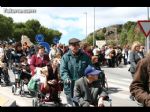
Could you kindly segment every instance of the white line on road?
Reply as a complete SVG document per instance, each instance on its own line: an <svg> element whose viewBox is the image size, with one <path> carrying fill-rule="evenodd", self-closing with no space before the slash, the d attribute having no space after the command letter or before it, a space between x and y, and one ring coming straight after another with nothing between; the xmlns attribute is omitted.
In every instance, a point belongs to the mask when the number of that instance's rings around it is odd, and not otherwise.
<svg viewBox="0 0 150 112"><path fill-rule="evenodd" d="M109 95L115 97L122 99L129 99L129 95L121 93L113 93Z"/></svg>
<svg viewBox="0 0 150 112"><path fill-rule="evenodd" d="M108 83L115 83L121 85L119 84L123 85L126 85L128 87L130 85L131 81L124 81L113 79L107 79L108 81Z"/></svg>

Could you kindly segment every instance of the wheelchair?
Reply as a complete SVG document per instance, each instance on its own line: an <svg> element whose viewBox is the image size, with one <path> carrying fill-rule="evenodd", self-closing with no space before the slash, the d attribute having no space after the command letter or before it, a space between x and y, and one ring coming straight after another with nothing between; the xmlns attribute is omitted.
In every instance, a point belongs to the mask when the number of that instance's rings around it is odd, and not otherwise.
<svg viewBox="0 0 150 112"><path fill-rule="evenodd" d="M98 82L100 82L103 88L105 88L108 92L108 85L107 78L104 72L104 70L100 70L102 71L99 76Z"/></svg>
<svg viewBox="0 0 150 112"><path fill-rule="evenodd" d="M12 92L15 96L16 94L17 89L19 89L19 93L17 93L17 95L21 95L21 97L28 95L30 95L30 92L27 87L28 82L23 78L23 75L25 75L25 74L28 75L29 78L30 76L30 78L27 79L30 80L31 77L31 75L30 73L26 73L24 74L24 71L23 73L22 68L21 70L19 64L15 64L15 66L13 66L13 72L15 76L15 81L13 85L12 86ZM17 87L18 86L20 87Z"/></svg>
<svg viewBox="0 0 150 112"><path fill-rule="evenodd" d="M58 99L54 99L50 100L49 97L51 93L44 93L40 90L41 86L41 83L38 81L37 80L36 87L37 85L37 89L38 90L34 91L35 95L35 99L34 97L32 101L32 106L35 107L65 107L65 104L62 104L60 97L60 92L64 89L60 89L60 91L58 93ZM61 82L60 85L61 86L63 87Z"/></svg>
<svg viewBox="0 0 150 112"><path fill-rule="evenodd" d="M110 96L104 99L104 107L112 107L112 99L110 97ZM73 105L71 106L76 107L83 107L78 103L77 99L73 98L72 99L72 103ZM97 106L91 105L88 107L95 107Z"/></svg>

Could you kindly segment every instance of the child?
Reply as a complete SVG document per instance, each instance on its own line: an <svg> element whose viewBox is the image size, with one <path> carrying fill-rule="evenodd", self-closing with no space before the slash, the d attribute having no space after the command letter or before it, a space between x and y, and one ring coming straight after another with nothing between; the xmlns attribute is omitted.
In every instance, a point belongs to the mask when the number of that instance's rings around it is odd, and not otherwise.
<svg viewBox="0 0 150 112"><path fill-rule="evenodd" d="M31 77L29 63L28 65L27 59L24 55L23 58L22 56L20 60L21 64L21 68L22 72L20 78L21 79L23 79L26 84L28 83Z"/></svg>

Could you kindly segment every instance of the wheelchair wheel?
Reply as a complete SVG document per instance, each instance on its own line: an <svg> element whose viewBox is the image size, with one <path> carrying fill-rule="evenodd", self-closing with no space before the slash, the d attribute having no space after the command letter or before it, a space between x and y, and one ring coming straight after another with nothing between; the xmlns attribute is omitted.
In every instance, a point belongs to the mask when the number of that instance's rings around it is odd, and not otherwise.
<svg viewBox="0 0 150 112"><path fill-rule="evenodd" d="M105 82L104 89L105 87L108 92L108 84L107 79L105 79Z"/></svg>
<svg viewBox="0 0 150 112"><path fill-rule="evenodd" d="M25 95L24 91L22 89L20 92L21 97L24 97Z"/></svg>
<svg viewBox="0 0 150 112"><path fill-rule="evenodd" d="M32 106L34 107L38 107L38 101L35 97L32 101Z"/></svg>
<svg viewBox="0 0 150 112"><path fill-rule="evenodd" d="M16 86L14 84L12 87L12 93L15 94L16 90Z"/></svg>

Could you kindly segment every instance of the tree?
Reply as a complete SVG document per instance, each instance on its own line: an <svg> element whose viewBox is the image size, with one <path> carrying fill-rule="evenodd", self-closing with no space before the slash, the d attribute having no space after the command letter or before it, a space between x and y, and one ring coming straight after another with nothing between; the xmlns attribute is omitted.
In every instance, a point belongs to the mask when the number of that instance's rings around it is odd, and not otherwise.
<svg viewBox="0 0 150 112"><path fill-rule="evenodd" d="M93 45L93 40L92 36L91 36L87 38L87 42L91 45Z"/></svg>
<svg viewBox="0 0 150 112"><path fill-rule="evenodd" d="M13 24L14 28L25 28L26 27L24 23L20 22L19 23L15 23Z"/></svg>
<svg viewBox="0 0 150 112"><path fill-rule="evenodd" d="M106 31L107 31L105 27L102 29L103 34L104 33L106 33Z"/></svg>
<svg viewBox="0 0 150 112"><path fill-rule="evenodd" d="M37 34L39 29L40 29L41 25L39 21L37 20L31 19L33 20L30 20L26 21L25 26L26 24L26 28L32 29L34 32L35 33Z"/></svg>
<svg viewBox="0 0 150 112"><path fill-rule="evenodd" d="M1 39L5 39L12 36L13 28L13 19L9 17L6 17L1 14L0 15L0 37Z"/></svg>
<svg viewBox="0 0 150 112"><path fill-rule="evenodd" d="M59 38L61 38L62 33L57 30L50 29L43 26L41 26L40 22L37 20L31 19L33 20L29 20L24 23L21 22L17 23L13 23L13 19L9 17L3 16L1 13L0 15L0 39L7 39L8 37L11 38L11 37L15 39L16 41L20 41L21 40L21 36L24 35L28 36L29 37L31 41L35 43L35 36L38 34L43 34L45 38L45 41L49 43L50 44L51 44L54 37L57 36Z"/></svg>

